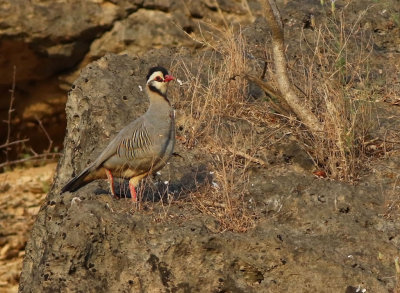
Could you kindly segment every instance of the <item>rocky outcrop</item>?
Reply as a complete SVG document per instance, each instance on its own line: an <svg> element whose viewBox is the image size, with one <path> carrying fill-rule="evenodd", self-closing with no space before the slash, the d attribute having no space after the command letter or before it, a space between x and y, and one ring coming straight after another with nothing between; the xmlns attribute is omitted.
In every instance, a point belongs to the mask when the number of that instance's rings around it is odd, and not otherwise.
<svg viewBox="0 0 400 293"><path fill-rule="evenodd" d="M67 3L42 1L28 1L18 0L16 1L2 1L0 10L2 22L0 26L1 44L0 50L4 59L1 62L0 80L2 84L11 84L12 68L15 64L18 70L16 82L31 80L40 80L48 78L58 72L72 68L81 60L88 50L92 40L111 27L114 20L122 16L120 8L110 2L97 3L93 2L71 1Z"/></svg>
<svg viewBox="0 0 400 293"><path fill-rule="evenodd" d="M144 84L143 73L156 62L169 68L171 51L154 51L140 59L127 56L109 55L87 66L72 87L67 104L68 129L63 156L59 163L54 185L40 211L27 247L20 283L20 292L284 292L320 291L323 287L332 292L355 292L359 288L374 292L383 292L395 287L395 279L385 277L395 275L393 257L399 252L394 244L399 239L391 236L399 227L381 217L381 207L385 197L381 185L365 183L355 187L347 184L320 180L289 165L275 166L273 171L262 168L252 168L248 201L256 218L255 226L245 233L219 232L219 223L212 217L199 212L187 202L170 204L169 198L179 196L184 199L188 192L197 190L210 175L210 156L201 149L186 150L178 141L177 149L185 158L175 157L157 179L146 186L142 207L139 211L128 199L115 200L109 196L106 183L98 180L73 193L59 194L60 187L72 176L93 160L110 139L122 126L142 113L146 107L146 98L139 86ZM124 186L122 182L120 193L124 194ZM179 77L183 76L178 72L174 72Z"/></svg>
<svg viewBox="0 0 400 293"><path fill-rule="evenodd" d="M146 96L143 90L145 79L144 74L150 66L161 65L169 68L171 52L166 50L162 53L156 51L149 53L145 59L132 58L126 55L109 55L90 65L83 71L80 77L74 84L69 96L67 105L68 125L68 137L65 142L65 150L63 158L58 167L58 175L54 186L47 199L47 204L43 206L32 234L33 241L29 244L27 261L24 266L26 271L21 278L21 292L38 291L48 292L66 287L87 291L97 290L105 285L91 289L91 284L75 287L70 283L60 286L47 281L53 280L54 269L46 270L50 267L54 257L63 264L70 265L69 261L60 256L56 250L71 249L70 244L58 246L58 239L60 231L64 236L63 228L69 209L77 207L76 212L81 213L80 207L86 200L93 201L84 195L89 187L90 193L97 194L105 192L96 184L92 184L82 189L84 193L80 195L68 193L60 197L59 190L60 184L64 184L69 177L83 168L86 163L96 157L112 136L129 121L134 119L144 113L148 103ZM173 163L174 172L168 171L171 166L167 166L159 177L160 186L155 185L148 187L149 192L142 196L152 201L157 200L161 197L168 197L168 193L183 196L198 184L205 181L207 176L204 164L204 157L196 163L187 165L178 157ZM106 195L101 197L104 201L105 207L118 210L127 204L121 201L116 208L113 202L106 203L111 199ZM128 273L129 281L120 288L131 287L136 277ZM80 264L75 268L69 268L67 274L74 276L76 270L80 270ZM122 213L132 218L131 211L132 206L128 202L128 209ZM85 219L81 219L76 227L88 227ZM71 234L73 241L85 241L86 235L82 238ZM65 272L60 268L60 274L57 283ZM112 283L102 290L114 288ZM43 267L42 261L49 263ZM119 188L124 188L123 181ZM196 159L187 156L191 161ZM76 219L76 215L71 216Z"/></svg>
<svg viewBox="0 0 400 293"><path fill-rule="evenodd" d="M41 152L46 149L47 139L41 131L37 131L37 123L36 119L40 119L52 138L56 147L60 147L62 140L59 134L64 132L65 118L63 109L66 101L65 92L60 86L59 75L76 67L87 53L93 40L111 27L115 19L122 17L125 12L118 6L110 2L76 1L61 2L45 1L1 1L0 6L0 103L3 118L9 103L9 89L13 80L13 68L16 68L15 82L16 86L15 101L14 105L16 110L13 114L12 137L13 141L19 136L31 138L28 145L33 146L35 150ZM6 129L3 123L0 129L1 136L5 137Z"/></svg>
<svg viewBox="0 0 400 293"><path fill-rule="evenodd" d="M0 22L0 84L9 85L12 81L12 69L15 64L18 70L16 82L24 81L41 80L52 76L60 72L74 68L86 55L93 41L106 34L103 38L95 42L91 57L101 57L111 49L115 52L120 52L130 47L134 48L132 52L141 54L154 47L161 46L176 46L189 45L184 31L189 33L198 29L194 19L200 19L215 18L217 7L210 1L190 1L182 5L179 1L163 0L107 1L78 1L74 0L59 2L18 0L14 1L3 0L0 4ZM239 16L237 20L244 20L247 12L240 2L222 1L219 6L222 11Z"/></svg>
<svg viewBox="0 0 400 293"><path fill-rule="evenodd" d="M61 149L65 126L65 117L63 110L66 100L66 93L84 66L109 52L141 55L151 49L165 47L180 47L184 46L195 47L200 45L189 37L191 33L199 31L198 20L212 21L216 23L223 23L218 8L228 20L249 22L249 11L242 1L220 1L219 5L212 1L134 0L112 1L81 1L77 0L59 1L36 1L18 0L12 1L0 0L0 116L6 117L9 104L9 90L13 81L14 65L16 69L16 99L12 122L12 139L23 137L31 138L27 145L35 148L35 152L41 152L48 147L48 141L43 131L36 131L39 118L52 138L54 147ZM6 124L0 123L0 136L7 137Z"/></svg>
<svg viewBox="0 0 400 293"><path fill-rule="evenodd" d="M385 204L391 191L396 189L396 181L400 162L395 157L371 167L375 173L361 180L357 186L315 178L310 173L308 155L297 145L280 143L264 146L269 165L265 169L254 165L249 170L249 185L243 205L249 206L254 226L245 233L221 232L220 222L189 204L190 198L171 204L170 198L184 198L213 179L212 160L207 150L199 148L188 149L178 142L177 150L183 157L175 156L162 172L144 185L142 206L139 210L126 199L113 200L107 192L107 184L99 179L74 193L59 194L60 186L96 157L109 140L120 128L145 110L147 101L139 86L144 84L143 73L151 66L159 64L169 68L177 50L151 51L153 47L178 47L183 45L196 49L199 44L186 36L198 30L197 21L211 19L217 23L222 22L220 11L226 16L227 21L253 19L260 11L256 1L210 1L127 0L123 1L67 1L63 3L48 1L31 1L27 3L21 0L0 2L6 8L0 18L1 47L11 58L1 60L5 74L10 75L12 62L6 60L18 60L17 72L26 64L17 75L17 99L37 90L35 103L24 103L18 111L18 118L28 105L40 113L39 118L56 115L48 110L54 99L58 99L57 114L63 112L63 91L58 91L61 78L64 90L69 89L74 79L66 107L67 134L54 185L39 213L28 244L20 284L20 292L112 292L306 292L310 291L355 292L365 289L369 292L388 292L396 287L396 271L394 261L400 243L398 222L386 216ZM371 29L375 37L384 36L374 57L375 71L388 67L388 59L397 62L396 37L387 41L389 35L399 29L389 23L394 8L388 13L373 6L374 11L359 24L364 27L375 27L375 22L384 23L378 33ZM303 1L301 7L294 1L289 1L284 19L288 43L311 30L303 16L314 13L318 22L330 9L319 9L320 1ZM257 54L264 53L268 36L263 19L257 18L253 29L243 29L252 46L247 57L256 62ZM298 42L287 51L290 60L298 60ZM268 142L270 138L259 127L256 138ZM395 129L392 118L383 119L385 127ZM183 87L174 92L177 102L185 93ZM108 51L128 53L132 56L105 55ZM398 117L397 109L389 109L387 117ZM124 195L126 186L120 181L119 188ZM200 63L192 55L189 64ZM242 4L248 2L254 14ZM350 4L365 7L364 2ZM264 93L255 88L256 96ZM240 123L233 122L234 127L242 127ZM42 24L33 25L35 20L40 20ZM190 58L181 53L178 58ZM338 9L344 4L337 0ZM81 74L79 69L87 64Z"/></svg>
<svg viewBox="0 0 400 293"><path fill-rule="evenodd" d="M185 47L198 48L203 45L192 39L193 34L200 36L200 23L211 23L216 26L234 23L249 24L258 18L262 12L259 1L253 0L248 1L202 0L197 1L159 0L85 1L70 0L66 1L37 1L17 0L13 1L1 0L0 6L0 115L5 117L9 104L10 89L13 78L13 67L16 66L16 102L12 122L13 126L12 139L27 137L31 140L28 145L40 152L47 148L49 142L42 131L36 131L38 117L52 138L54 147L61 148L65 125L63 110L66 100L66 93L74 80L78 77L80 69L108 52L133 54L139 56L151 49L163 47ZM370 13L359 23L364 27L368 27L373 33L375 49L380 52L391 52L394 61L399 51L398 26L396 22L396 0L388 0L388 4L370 7ZM318 25L330 10L322 8L319 1L303 1L300 8L296 1L279 1L287 28L289 43L292 38L297 42L301 26L309 29L310 15L314 16ZM366 4L355 1L350 4L352 12L366 8ZM265 47L264 36L257 35L253 40L259 48ZM7 129L5 124L0 124L0 135L5 137ZM342 3L336 2L338 10L343 7Z"/></svg>

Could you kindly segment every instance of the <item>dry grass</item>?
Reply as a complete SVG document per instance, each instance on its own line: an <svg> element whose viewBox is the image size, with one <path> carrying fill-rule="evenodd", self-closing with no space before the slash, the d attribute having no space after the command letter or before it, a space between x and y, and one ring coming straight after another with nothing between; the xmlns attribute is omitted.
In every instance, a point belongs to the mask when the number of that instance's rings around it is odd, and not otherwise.
<svg viewBox="0 0 400 293"><path fill-rule="evenodd" d="M369 133L373 125L372 105L373 91L370 85L370 71L368 67L372 44L370 37L360 26L360 22L365 12L361 14L355 23L347 23L342 11L336 17L321 25L308 35L303 34L304 43L302 42L303 55L298 66L299 70L295 75L301 76L303 83L302 90L307 101L323 125L323 134L302 133L300 136L318 167L324 170L329 178L348 181L356 181L368 155L367 148L370 138Z"/></svg>
<svg viewBox="0 0 400 293"><path fill-rule="evenodd" d="M400 175L397 173L392 173L391 176L393 176L394 181L391 189L387 191L385 208L386 210L383 216L388 220L392 222L397 222L400 218ZM400 265L398 256L394 256L394 261L396 284L393 292L398 293L400 292Z"/></svg>
<svg viewBox="0 0 400 293"><path fill-rule="evenodd" d="M393 178L395 176L393 185L392 189L388 191L387 196L386 203L385 208L386 206L386 211L384 215L384 217L388 219L392 219L396 221L400 219L400 175L398 174L392 174Z"/></svg>
<svg viewBox="0 0 400 293"><path fill-rule="evenodd" d="M271 121L271 115L282 118L306 149L315 162L316 170L323 170L323 174L332 179L351 181L357 180L369 157L368 145L377 140L369 136L374 125L373 106L375 95L370 76L369 61L372 49L372 43L368 34L361 28L360 23L365 12L353 23L347 23L343 12L337 12L333 18L311 31L303 32L300 48L302 54L299 62L290 68L293 80L304 100L304 106L311 108L323 126L323 133L313 133L305 128L300 121L277 113L271 114L270 109L274 109L274 105L264 104L265 108L248 100L248 80L239 77L251 71L259 71L251 68L246 57L250 49L239 27L235 30L227 25L221 29L209 24L203 26L199 35L190 37L203 45L206 50L194 65L178 59L173 66L173 70L183 73L182 84L178 93L172 94L180 97L175 105L179 112L180 120L178 124L183 130L179 139L188 148L203 148L211 157L214 181L192 193L191 198L197 209L216 218L220 224L221 230L245 231L254 225L255 217L248 194L249 177L247 172L250 164L265 164L257 156L257 151L267 143L255 135L255 128L266 127ZM273 80L273 70L268 66L267 80Z"/></svg>
<svg viewBox="0 0 400 293"><path fill-rule="evenodd" d="M214 216L220 224L220 230L245 231L254 224L253 213L248 204L246 198L249 182L247 172L248 167L251 161L262 162L254 157L254 151L257 147L252 133L255 126L267 117L260 118L260 110L247 101L248 84L246 80L237 76L247 71L246 54L246 42L240 30L236 32L231 28L220 30L211 25L208 30L197 41L202 43L208 49L200 58L200 63L190 64L179 59L173 68L183 73L183 82L182 89L184 96L180 98L176 106L180 111L180 126L184 129L183 136L179 138L188 148L197 147L203 148L211 157L211 166L213 181L191 194L191 199L197 209L204 213ZM248 128L248 132L244 135L241 130L244 125Z"/></svg>
<svg viewBox="0 0 400 293"><path fill-rule="evenodd" d="M209 42L203 44L212 49L200 56L200 62L195 64L188 64L183 61L179 61L174 67L183 72L185 83L183 89L185 93L183 101L181 98L179 107L183 108L188 116L183 127L188 130L187 134L188 144L193 146L199 138L211 136L215 136L219 134L218 128L221 126L221 121L224 117L239 118L245 117L246 106L245 93L247 89L247 82L245 79L235 78L239 73L246 70L245 47L245 41L240 33L235 35L230 28L225 32L219 31L220 35L213 35Z"/></svg>
<svg viewBox="0 0 400 293"><path fill-rule="evenodd" d="M248 192L249 179L248 168L251 162L249 160L238 155L234 150L239 149L239 141L243 141L246 137L232 132L232 144L224 147L219 145L216 141L211 142L210 147L215 148L220 148L216 152L212 154L213 160L212 165L213 171L213 181L199 192L192 194L191 198L195 205L201 212L214 216L218 221L220 225L220 231L224 231L228 230L242 232L254 226L254 220L255 216L252 210ZM231 147L232 153L226 149Z"/></svg>

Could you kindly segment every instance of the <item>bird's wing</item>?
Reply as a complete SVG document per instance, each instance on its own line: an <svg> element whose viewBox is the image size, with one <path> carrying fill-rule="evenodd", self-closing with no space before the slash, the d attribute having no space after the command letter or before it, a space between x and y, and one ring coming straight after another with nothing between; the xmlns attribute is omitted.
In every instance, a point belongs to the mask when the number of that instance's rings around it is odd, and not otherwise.
<svg viewBox="0 0 400 293"><path fill-rule="evenodd" d="M143 116L124 127L108 145L96 160L95 166L98 167L110 158L114 156L122 161L132 160L139 156L143 153L149 150L152 144L152 140L148 130L145 124L145 119L142 118Z"/></svg>

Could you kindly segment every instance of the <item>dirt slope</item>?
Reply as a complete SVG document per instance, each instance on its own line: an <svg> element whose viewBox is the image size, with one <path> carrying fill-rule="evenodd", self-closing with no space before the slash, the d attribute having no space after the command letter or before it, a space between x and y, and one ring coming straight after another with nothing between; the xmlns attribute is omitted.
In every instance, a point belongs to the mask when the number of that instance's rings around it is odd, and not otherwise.
<svg viewBox="0 0 400 293"><path fill-rule="evenodd" d="M0 292L17 292L20 274L22 267L22 261L26 244L28 238L33 224L40 207L43 203L46 195L50 188L56 165L54 162L41 167L37 167L18 169L0 174L0 255Z"/></svg>

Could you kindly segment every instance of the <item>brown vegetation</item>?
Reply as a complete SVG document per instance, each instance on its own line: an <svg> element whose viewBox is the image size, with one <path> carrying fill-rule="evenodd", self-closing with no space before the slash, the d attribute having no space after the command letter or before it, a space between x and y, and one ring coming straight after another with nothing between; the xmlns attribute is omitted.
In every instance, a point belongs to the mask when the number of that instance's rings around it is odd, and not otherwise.
<svg viewBox="0 0 400 293"><path fill-rule="evenodd" d="M278 123L292 132L314 161L316 176L353 182L357 180L371 157L382 154L382 138L373 136L371 131L375 126L374 111L375 93L370 81L369 60L372 47L368 34L359 26L365 10L353 24L345 20L345 9L335 14L324 23L316 24L313 30L298 36L302 54L296 65L287 66L284 53L283 34L269 7L268 22L276 31L272 33L275 70L270 68L262 73L249 66L247 57L250 48L239 27L234 28L226 24L222 30L209 23L204 23L201 36L191 35L194 40L212 51L204 53L200 64L188 64L178 58L173 67L184 72L186 82L180 87L179 100L176 104L184 121L185 136L180 138L188 148L199 146L208 150L214 158L215 182L193 194L192 199L201 211L216 216L224 230L246 231L256 216L252 212L245 198L249 163L267 165L257 154L264 142L257 141L256 126L264 127L264 133L273 132L269 125ZM255 102L248 99L248 80L260 86L270 98L268 102ZM228 122L233 120L237 125L244 121L249 124L249 133L243 134ZM265 72L271 82L262 81ZM288 72L292 81L287 78Z"/></svg>

